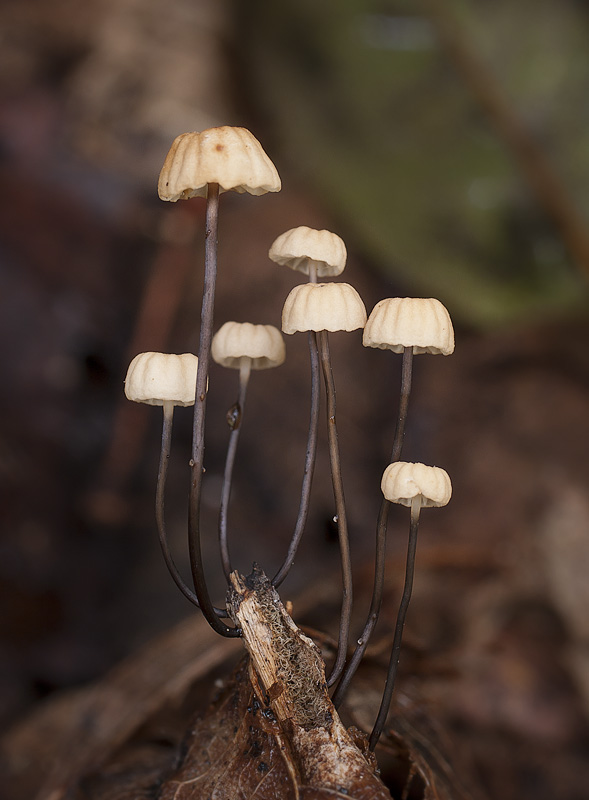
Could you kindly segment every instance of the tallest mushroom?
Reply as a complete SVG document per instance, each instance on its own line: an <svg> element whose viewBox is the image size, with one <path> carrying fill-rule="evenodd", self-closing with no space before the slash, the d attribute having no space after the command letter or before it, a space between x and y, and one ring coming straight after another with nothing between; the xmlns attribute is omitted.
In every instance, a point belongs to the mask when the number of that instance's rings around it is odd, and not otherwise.
<svg viewBox="0 0 589 800"><path fill-rule="evenodd" d="M206 587L202 562L200 539L200 499L203 468L206 391L212 336L214 300L217 268L217 242L219 195L229 190L256 195L279 191L282 186L277 170L257 139L245 128L225 126L182 134L175 139L162 167L158 184L159 197L163 200L173 202L194 197L206 197L205 266L194 414L189 511L189 545L191 569L198 601L205 617L214 630L225 636L238 635L237 629L227 627L216 614Z"/></svg>

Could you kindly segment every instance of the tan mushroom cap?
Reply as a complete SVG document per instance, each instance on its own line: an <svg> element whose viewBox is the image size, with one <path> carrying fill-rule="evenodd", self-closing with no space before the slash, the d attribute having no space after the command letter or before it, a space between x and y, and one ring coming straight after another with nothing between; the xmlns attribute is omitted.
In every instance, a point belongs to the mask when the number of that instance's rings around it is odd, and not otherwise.
<svg viewBox="0 0 589 800"><path fill-rule="evenodd" d="M285 346L281 332L275 327L271 325L258 325L250 323L240 323L231 321L225 323L213 337L211 350L212 358L222 366L239 369L245 357L251 359L251 369L265 369L278 366L285 361Z"/></svg>
<svg viewBox="0 0 589 800"><path fill-rule="evenodd" d="M300 331L351 331L363 327L366 321L366 312L363 302L358 293L352 286L346 283L308 283L296 286L287 297L282 311L282 329L284 333L291 334Z"/></svg>
<svg viewBox="0 0 589 800"><path fill-rule="evenodd" d="M388 501L410 507L414 498L419 498L421 507L438 507L446 505L450 500L452 492L451 482L448 474L443 468L427 466L421 463L399 462L394 462L385 469L381 483L381 489L384 496Z"/></svg>
<svg viewBox="0 0 589 800"><path fill-rule="evenodd" d="M136 355L129 366L125 380L125 395L129 400L154 405L163 405L166 401L179 406L194 405L195 399L196 375L198 363L197 357L190 353L177 355L152 352L147 352Z"/></svg>
<svg viewBox="0 0 589 800"><path fill-rule="evenodd" d="M275 262L308 275L310 271L310 263L316 263L318 277L338 276L345 268L347 253L343 240L335 234L327 230L317 230L305 226L301 226L287 231L279 236L273 243L269 251L269 258Z"/></svg>
<svg viewBox="0 0 589 800"><path fill-rule="evenodd" d="M241 193L247 192L253 195L261 195L267 192L278 192L281 188L281 181L276 169L259 142L246 128L223 126L202 131L182 134L175 139L167 155L159 177L158 186L159 197L163 200L172 202L193 197L206 197L208 183L218 183L220 193L231 190Z"/></svg>
<svg viewBox="0 0 589 800"><path fill-rule="evenodd" d="M413 347L413 354L426 353L448 355L454 351L454 331L448 311L441 302L433 298L388 298L378 302L371 313L364 329L363 340L364 346L386 349L399 353L406 347Z"/></svg>

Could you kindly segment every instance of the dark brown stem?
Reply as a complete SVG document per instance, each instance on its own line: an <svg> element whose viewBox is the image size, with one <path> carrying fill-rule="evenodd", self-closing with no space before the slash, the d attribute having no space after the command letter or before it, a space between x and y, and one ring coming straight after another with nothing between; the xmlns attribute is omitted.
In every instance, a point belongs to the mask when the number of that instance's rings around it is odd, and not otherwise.
<svg viewBox="0 0 589 800"><path fill-rule="evenodd" d="M387 522L390 504L387 500L383 498L378 519L376 540L375 573L373 590L370 608L364 628L352 657L346 666L341 679L333 696L333 701L336 708L340 706L349 685L361 661L377 622L381 608L384 585ZM390 464L400 459L404 437L405 426L411 389L412 377L413 349L409 347L404 349L403 356L399 411L395 433Z"/></svg>
<svg viewBox="0 0 589 800"><path fill-rule="evenodd" d="M229 585L232 568L228 544L227 519L233 471L245 405L248 384L251 371L251 359L244 357L239 374L239 389L237 402L231 411L235 410L235 416L231 415L230 425L231 429L227 453L223 480L219 518L219 541L223 568L227 582Z"/></svg>
<svg viewBox="0 0 589 800"><path fill-rule="evenodd" d="M310 331L308 335L311 366L311 404L309 430L299 510L294 532L289 547L287 555L284 562L272 580L272 585L276 587L280 585L285 578L293 565L296 554L306 523L308 515L310 496L316 457L319 413L320 388L319 367L319 359L316 332Z"/></svg>
<svg viewBox="0 0 589 800"><path fill-rule="evenodd" d="M337 681L343 670L347 652L352 604L352 573L346 513L336 423L336 403L335 386L332 372L327 331L320 331L318 335L320 356L326 390L328 435L330 462L340 549L343 591L337 656L332 671L327 681L329 687Z"/></svg>
<svg viewBox="0 0 589 800"><path fill-rule="evenodd" d="M403 631L412 591L417 540L421 502L421 497L413 498L411 509L411 517L408 544L404 588L397 616L392 648L383 696L375 724L370 737L369 744L370 750L374 750L384 727L391 703L399 662Z"/></svg>
<svg viewBox="0 0 589 800"><path fill-rule="evenodd" d="M208 184L205 237L205 267L198 360L194 414L188 523L190 563L196 594L202 612L210 626L219 634L228 637L240 636L241 631L236 628L230 628L219 619L211 602L206 584L202 560L200 533L200 508L204 452L204 434L207 385L213 324L213 318L217 263L217 247L219 192L219 184Z"/></svg>
<svg viewBox="0 0 589 800"><path fill-rule="evenodd" d="M181 592L190 602L199 607L198 599L194 593L185 583L178 570L170 552L166 529L164 503L168 466L170 455L174 405L170 402L163 402L163 422L161 451L156 490L156 506L155 511L158 536L165 563L174 581ZM215 608L217 615L221 617L228 617L227 610Z"/></svg>

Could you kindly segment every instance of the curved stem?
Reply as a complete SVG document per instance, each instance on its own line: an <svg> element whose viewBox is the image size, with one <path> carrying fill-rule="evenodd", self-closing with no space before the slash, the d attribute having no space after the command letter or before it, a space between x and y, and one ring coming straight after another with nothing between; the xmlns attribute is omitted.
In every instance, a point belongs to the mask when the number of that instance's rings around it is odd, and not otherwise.
<svg viewBox="0 0 589 800"><path fill-rule="evenodd" d="M228 585L230 582L230 575L233 570L229 553L227 529L227 518L234 464L244 410L248 384L251 371L251 358L243 357L239 373L239 389L237 402L227 415L228 422L231 428L224 473L219 516L219 541L223 568Z"/></svg>
<svg viewBox="0 0 589 800"><path fill-rule="evenodd" d="M198 607L198 599L194 593L186 584L180 574L172 557L169 547L165 523L164 501L168 467L171 449L171 442L174 407L173 403L164 400L163 407L163 422L161 450L156 489L156 501L155 514L159 540L164 560L172 578L183 595L192 603ZM227 610L215 608L217 615L221 617L228 617Z"/></svg>
<svg viewBox="0 0 589 800"><path fill-rule="evenodd" d="M331 366L327 331L320 331L318 335L320 356L326 390L329 452L337 521L341 561L343 592L337 656L332 671L327 681L328 686L333 685L338 679L344 667L348 644L352 602L352 574L346 514L336 424L336 405L335 386Z"/></svg>
<svg viewBox="0 0 589 800"><path fill-rule="evenodd" d="M296 554L306 523L308 515L310 496L316 457L318 430L320 390L319 365L319 358L316 333L310 330L308 335L311 366L311 404L309 430L299 510L295 528L285 560L271 582L275 587L279 586L286 577L294 562Z"/></svg>
<svg viewBox="0 0 589 800"><path fill-rule="evenodd" d="M206 393L211 347L217 262L218 211L219 199L219 184L209 184L207 195L205 245L205 267L198 360L194 414L188 523L188 534L190 561L195 590L201 610L207 621L216 632L227 637L239 636L241 632L238 628L230 628L220 620L216 613L209 596L203 569L200 534L200 508L204 452L204 431L206 400Z"/></svg>
<svg viewBox="0 0 589 800"><path fill-rule="evenodd" d="M408 542L405 578L403 592L397 616L392 649L383 696L375 724L370 737L369 744L370 749L374 750L382 732L389 711L395 683L399 661L402 638L405 621L412 591L417 540L421 502L421 496L412 499L411 510L410 530Z"/></svg>
<svg viewBox="0 0 589 800"><path fill-rule="evenodd" d="M386 538L387 525L390 503L383 497L379 514L377 526L374 586L369 613L362 633L359 639L353 655L346 667L332 699L335 707L338 708L344 697L350 682L360 663L377 622L381 608L384 585ZM403 354L399 409L390 463L394 463L400 459L404 436L412 379L413 351L412 347L405 347Z"/></svg>

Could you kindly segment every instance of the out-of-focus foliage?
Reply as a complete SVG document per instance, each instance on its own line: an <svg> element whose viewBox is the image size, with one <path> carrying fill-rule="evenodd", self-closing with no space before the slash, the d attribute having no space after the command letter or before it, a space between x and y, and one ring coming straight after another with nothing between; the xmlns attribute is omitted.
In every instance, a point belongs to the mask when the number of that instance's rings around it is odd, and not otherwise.
<svg viewBox="0 0 589 800"><path fill-rule="evenodd" d="M521 174L515 159L461 73L442 47L430 14L432 6L451 13L467 46L489 72L512 111L539 144L563 182L565 192L586 220L588 209L589 149L586 138L588 107L585 98L589 53L586 46L587 10L579 3L461 0L427 5L394 0L383 4L361 0L286 0L282 4L255 0L244 13L246 60L258 88L257 99L274 119L284 150L295 155L297 170L313 180L339 214L346 238L358 241L380 267L412 293L439 296L463 319L478 325L496 324L578 305L586 300L586 288L556 227Z"/></svg>

